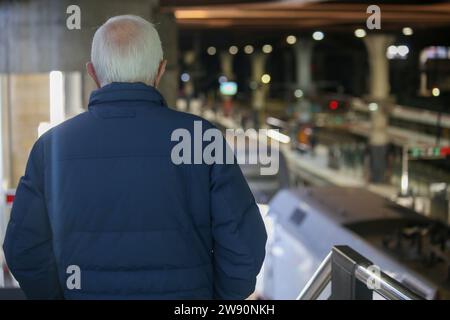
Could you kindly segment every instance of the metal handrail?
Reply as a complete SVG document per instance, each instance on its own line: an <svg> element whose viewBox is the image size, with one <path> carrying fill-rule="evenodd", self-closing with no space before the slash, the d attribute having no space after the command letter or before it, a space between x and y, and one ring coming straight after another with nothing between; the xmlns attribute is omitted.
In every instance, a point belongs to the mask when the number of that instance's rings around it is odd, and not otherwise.
<svg viewBox="0 0 450 320"><path fill-rule="evenodd" d="M373 290L385 298L389 300L423 300L423 298L418 295L402 284L394 279L383 272L382 271L379 277L368 271L367 268L360 266L359 265L355 271L355 275L357 279L366 284L369 279L377 281L379 287Z"/></svg>
<svg viewBox="0 0 450 320"><path fill-rule="evenodd" d="M423 300L423 298L411 290L382 271L376 274L369 268L373 266L371 262L351 248L347 246L335 246L332 250L322 262L312 277L305 286L297 298L297 300L313 300L318 298L330 281L335 281L339 285L343 285L347 288L339 289L339 293L333 293L333 287L332 285L331 299L340 299L343 297L349 297L354 299L367 298L373 290L388 300ZM360 284L366 284L370 281L378 284L372 288ZM339 274L343 269L344 279L339 279Z"/></svg>
<svg viewBox="0 0 450 320"><path fill-rule="evenodd" d="M316 300L331 280L331 268L332 264L331 262L332 252L330 252L322 262L312 277L305 286L302 291L297 298L297 300Z"/></svg>

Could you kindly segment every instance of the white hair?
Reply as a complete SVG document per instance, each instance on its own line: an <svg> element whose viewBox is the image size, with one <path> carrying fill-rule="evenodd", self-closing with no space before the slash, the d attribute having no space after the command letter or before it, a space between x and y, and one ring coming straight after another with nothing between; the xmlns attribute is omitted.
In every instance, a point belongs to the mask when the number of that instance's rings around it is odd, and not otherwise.
<svg viewBox="0 0 450 320"><path fill-rule="evenodd" d="M123 15L110 18L96 31L92 43L91 58L96 74L101 86L114 82L143 82L149 85L153 85L157 74L160 63L163 58L163 52L160 39L157 31L151 23L140 17L132 15Z"/></svg>

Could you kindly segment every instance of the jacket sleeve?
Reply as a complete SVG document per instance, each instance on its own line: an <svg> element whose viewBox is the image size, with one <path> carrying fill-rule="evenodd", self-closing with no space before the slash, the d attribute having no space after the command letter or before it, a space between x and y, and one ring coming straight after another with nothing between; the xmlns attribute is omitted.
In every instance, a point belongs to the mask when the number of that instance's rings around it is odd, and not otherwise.
<svg viewBox="0 0 450 320"><path fill-rule="evenodd" d="M59 284L58 276L52 244L52 234L43 193L44 183L44 170L42 141L38 139L31 152L24 175L20 180L17 188L10 219L7 229L3 248L8 266L14 276L19 283L28 299L53 299L62 298L62 291Z"/></svg>
<svg viewBox="0 0 450 320"><path fill-rule="evenodd" d="M211 171L211 201L212 229L214 241L213 253L214 257L214 291L215 299L245 299L255 290L256 278L261 268L265 255L265 248L267 237L265 227L257 205L239 166L235 160L235 164L213 164Z"/></svg>

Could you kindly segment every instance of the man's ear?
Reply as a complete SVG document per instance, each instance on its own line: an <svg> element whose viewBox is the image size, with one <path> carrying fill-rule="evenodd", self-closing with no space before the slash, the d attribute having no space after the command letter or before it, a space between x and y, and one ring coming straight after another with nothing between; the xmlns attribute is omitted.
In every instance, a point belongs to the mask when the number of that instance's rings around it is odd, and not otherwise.
<svg viewBox="0 0 450 320"><path fill-rule="evenodd" d="M154 84L154 87L157 88L163 75L164 74L167 63L167 60L162 60L160 63L158 70L157 76L156 76Z"/></svg>
<svg viewBox="0 0 450 320"><path fill-rule="evenodd" d="M101 87L100 82L97 77L96 72L92 63L93 62L89 62L86 64L86 68L88 73L94 81L96 84L99 89Z"/></svg>

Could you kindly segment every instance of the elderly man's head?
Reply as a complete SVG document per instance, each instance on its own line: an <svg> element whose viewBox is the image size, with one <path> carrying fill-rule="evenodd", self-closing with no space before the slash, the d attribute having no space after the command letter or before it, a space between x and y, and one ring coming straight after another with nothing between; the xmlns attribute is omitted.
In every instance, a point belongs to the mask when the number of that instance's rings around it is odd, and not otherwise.
<svg viewBox="0 0 450 320"><path fill-rule="evenodd" d="M131 15L124 15L111 18L96 31L93 39L91 55L91 61L87 66L88 71L96 83L100 87L113 82L142 82L153 86L157 86L164 71L166 62L163 59L163 53L159 36L153 25L149 22L140 17Z"/></svg>

